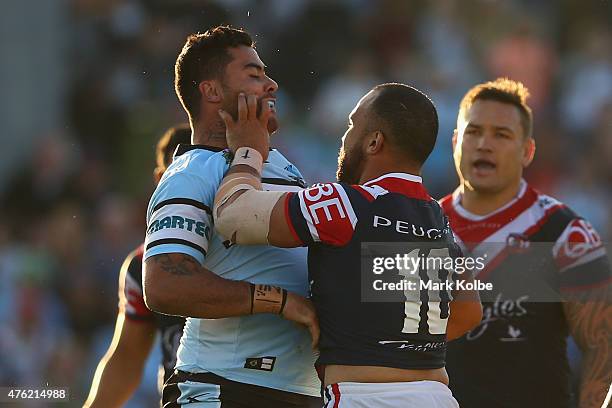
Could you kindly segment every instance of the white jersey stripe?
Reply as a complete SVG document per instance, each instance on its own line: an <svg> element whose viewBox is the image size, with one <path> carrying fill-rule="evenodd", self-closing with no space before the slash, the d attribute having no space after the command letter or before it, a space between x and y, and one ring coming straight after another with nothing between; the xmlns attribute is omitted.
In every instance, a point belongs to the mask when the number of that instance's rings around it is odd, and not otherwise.
<svg viewBox="0 0 612 408"><path fill-rule="evenodd" d="M560 273L572 268L585 264L605 255L606 253L606 248L603 246L595 250L582 256L573 263L564 267L560 269Z"/></svg>
<svg viewBox="0 0 612 408"><path fill-rule="evenodd" d="M357 222L357 217L354 211L350 201L343 187L337 183L333 183L340 196L343 205L347 214L354 230Z"/></svg>
<svg viewBox="0 0 612 408"><path fill-rule="evenodd" d="M393 173L388 173L381 176L372 180L370 180L364 183L364 185L367 185L375 183L381 180L389 177L402 179L405 180L413 182L422 183L422 178L419 176L414 175L406 173L400 173L397 172Z"/></svg>
<svg viewBox="0 0 612 408"><path fill-rule="evenodd" d="M499 253L505 249L505 245L498 245L505 242L509 234L514 233L523 233L536 224L548 215L550 210L553 206L549 207L546 211L542 210L538 199L533 205L528 208L513 220L483 240L484 241L473 249L472 254L475 256L483 256L487 254L485 265L495 258Z"/></svg>

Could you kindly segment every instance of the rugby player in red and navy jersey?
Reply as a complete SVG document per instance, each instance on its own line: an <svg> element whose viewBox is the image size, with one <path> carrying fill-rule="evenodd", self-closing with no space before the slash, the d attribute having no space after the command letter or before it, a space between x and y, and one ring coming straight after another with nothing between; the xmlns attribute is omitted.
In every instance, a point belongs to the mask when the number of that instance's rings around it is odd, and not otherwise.
<svg viewBox="0 0 612 408"><path fill-rule="evenodd" d="M146 360L149 355L157 333L160 334L162 357L159 374L159 388L172 374L176 359L176 354L185 321L182 317L164 315L153 312L146 307L143 296L142 279L142 267L143 247L142 245L127 256L121 268L119 276L119 307L114 335L109 349L100 362L94 376L88 398L84 405L85 408L113 408L123 406L139 385ZM189 125L183 124L168 129L160 138L156 147L156 167L153 175L155 183L158 183L167 167L172 161L173 153L179 144L191 144L191 130Z"/></svg>
<svg viewBox="0 0 612 408"><path fill-rule="evenodd" d="M523 169L533 161L535 144L532 134L532 113L526 102L529 91L519 82L501 78L473 87L462 99L453 140L454 158L460 184L456 191L440 200L460 245L474 254L487 253L487 264L475 278L497 284L496 295L487 303L483 298L484 318L480 325L463 337L449 344L447 362L453 392L463 408L500 407L534 408L549 407L562 408L570 406L569 368L566 353L566 337L571 334L582 351L582 369L579 408L601 408L610 383L612 369L610 285L610 264L600 238L590 223L557 200L535 190L522 177ZM551 302L542 290L545 286L560 294L557 302Z"/></svg>
<svg viewBox="0 0 612 408"><path fill-rule="evenodd" d="M447 221L438 203L430 197L421 182L420 170L435 145L438 123L435 107L428 97L414 88L400 84L383 84L376 87L363 97L351 113L339 156L338 183L320 184L296 193L261 191L261 166L268 153L269 138L265 121L272 107L264 106L258 118L254 96L240 96L237 122L225 112L220 113L226 124L228 145L235 154L232 164L216 194L213 213L216 230L238 244L269 244L282 247L309 246L308 260L311 295L320 323L319 359L317 363L323 383L326 407L458 407L448 387L448 377L444 368L446 341L461 336L481 320L481 307L476 291L455 290L451 299L435 301L426 290L418 300L380 303L363 302L361 296L361 243L366 242L395 242L434 245L437 250L447 254L457 248Z"/></svg>

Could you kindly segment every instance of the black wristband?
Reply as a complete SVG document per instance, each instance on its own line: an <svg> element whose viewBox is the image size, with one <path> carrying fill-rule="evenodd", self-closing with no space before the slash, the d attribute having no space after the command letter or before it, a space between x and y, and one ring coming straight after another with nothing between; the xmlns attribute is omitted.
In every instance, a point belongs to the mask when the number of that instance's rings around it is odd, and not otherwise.
<svg viewBox="0 0 612 408"><path fill-rule="evenodd" d="M282 289L282 299L281 308L280 306L279 314L282 315L285 306L287 301L288 293L286 289Z"/></svg>
<svg viewBox="0 0 612 408"><path fill-rule="evenodd" d="M255 289L255 285L253 283L249 283L250 287L250 297L251 303L250 310L250 314L253 314L254 300Z"/></svg>

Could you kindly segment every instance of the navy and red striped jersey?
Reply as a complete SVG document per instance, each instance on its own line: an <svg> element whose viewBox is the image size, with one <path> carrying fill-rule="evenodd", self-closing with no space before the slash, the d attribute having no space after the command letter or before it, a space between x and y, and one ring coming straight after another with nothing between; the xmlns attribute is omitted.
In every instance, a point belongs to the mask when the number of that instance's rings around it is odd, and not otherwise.
<svg viewBox="0 0 612 408"><path fill-rule="evenodd" d="M162 355L163 377L163 382L168 379L173 372L176 361L176 355L179 343L183 330L185 319L180 317L160 314L153 312L146 307L143 296L142 273L143 246L142 245L127 256L123 264L121 272L119 292L119 309L120 313L124 313L127 319L140 322L149 322L155 324L158 330L160 337Z"/></svg>
<svg viewBox="0 0 612 408"><path fill-rule="evenodd" d="M440 307L440 302L417 301L379 302L363 302L361 296L361 245L366 242L391 243L405 242L433 244L440 248L456 248L448 223L438 203L431 198L423 186L420 177L403 173L390 173L361 185L349 185L342 183L320 184L287 196L285 206L288 223L296 238L309 247L308 262L312 299L318 314L321 329L320 354L317 364L321 366L330 364L380 366L410 369L440 368L445 365L447 307Z"/></svg>
<svg viewBox="0 0 612 408"><path fill-rule="evenodd" d="M607 285L611 278L610 264L600 238L588 221L578 216L561 202L537 191L522 181L519 193L511 202L490 214L481 216L470 213L461 204L461 195L458 190L440 201L459 244L465 252L475 255L487 253L486 265L475 278L492 282L497 289L492 299L483 303L483 321L464 337L449 343L447 362L451 390L463 408L487 406L506 407L568 407L570 403L569 368L566 352L566 339L569 332L561 302L543 299L542 283L560 296Z"/></svg>

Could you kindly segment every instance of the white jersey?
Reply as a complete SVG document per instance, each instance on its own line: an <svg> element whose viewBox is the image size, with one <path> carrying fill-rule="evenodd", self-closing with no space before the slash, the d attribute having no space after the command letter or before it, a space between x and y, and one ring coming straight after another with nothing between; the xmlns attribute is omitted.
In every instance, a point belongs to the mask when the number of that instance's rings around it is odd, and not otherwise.
<svg viewBox="0 0 612 408"><path fill-rule="evenodd" d="M223 238L214 231L211 210L216 192L225 173L229 167L229 156L227 151L216 152L204 147L190 146L188 151L181 146L174 160L165 173L151 199L147 213L147 232L144 258L166 253L184 253L192 256L205 267L223 278L276 285L304 296L308 294L306 248L285 249L268 246L227 246ZM176 369L189 372L211 372L230 380L302 394L316 396L320 394L319 382L314 367L315 356L311 348L309 331L272 313L219 319L188 318L179 348ZM263 169L262 180L265 189L295 191L305 187L304 181L299 171L276 150L271 150Z"/></svg>

